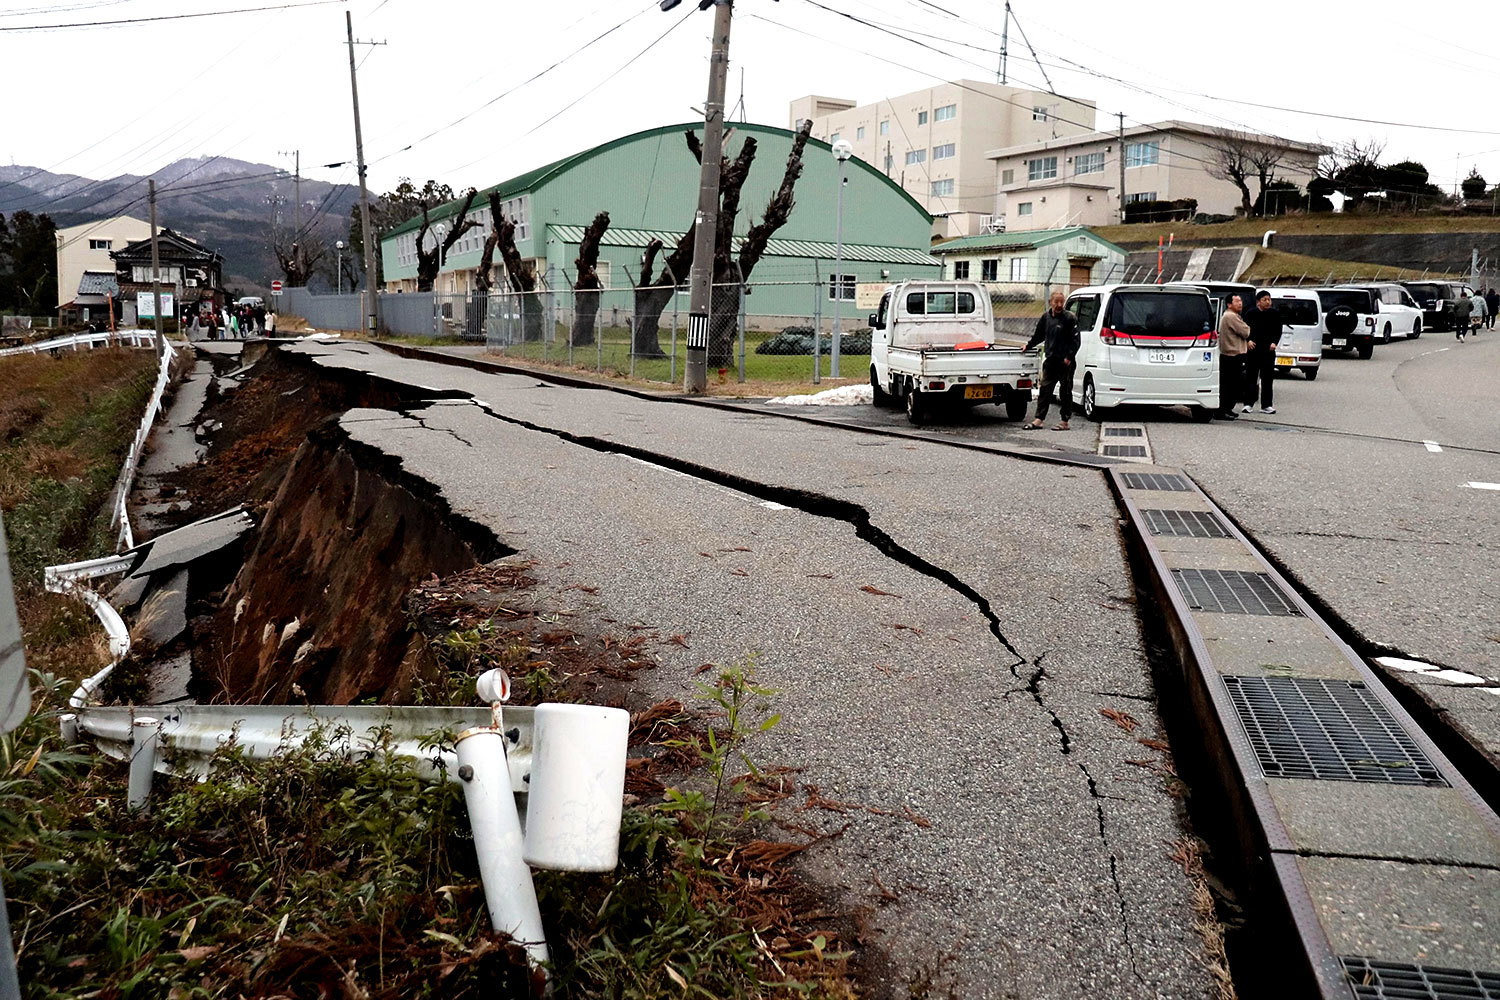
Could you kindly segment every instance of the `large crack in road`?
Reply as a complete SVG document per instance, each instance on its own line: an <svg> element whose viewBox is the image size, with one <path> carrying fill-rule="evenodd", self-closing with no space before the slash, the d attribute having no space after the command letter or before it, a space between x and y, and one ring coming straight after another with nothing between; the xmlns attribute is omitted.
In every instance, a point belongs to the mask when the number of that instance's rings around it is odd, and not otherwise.
<svg viewBox="0 0 1500 1000"><path fill-rule="evenodd" d="M661 453L597 437L573 433L501 413L484 400L472 399L472 403L491 418L601 453L617 454L653 464L690 477L823 518L841 521L854 528L856 536L886 557L941 584L971 603L987 622L991 633L1011 659L1001 665L1018 681L1057 732L1059 751L1080 771L1096 811L1098 834L1108 856L1110 875L1132 972L1140 983L1147 983L1137 964L1126 895L1118 873L1119 860L1108 834L1102 794L1086 762L1073 755L1071 738L1061 717L1047 702L1041 686L1047 675L1042 664L1046 651L1030 659L1009 640L991 601L952 571L929 560L896 541L891 534L875 524L869 510L860 504L807 490L796 490L755 480ZM418 414L424 407L412 406L401 411L431 430ZM1023 681L1021 668L1029 664L1034 669ZM472 448L471 443L449 430L445 431Z"/></svg>

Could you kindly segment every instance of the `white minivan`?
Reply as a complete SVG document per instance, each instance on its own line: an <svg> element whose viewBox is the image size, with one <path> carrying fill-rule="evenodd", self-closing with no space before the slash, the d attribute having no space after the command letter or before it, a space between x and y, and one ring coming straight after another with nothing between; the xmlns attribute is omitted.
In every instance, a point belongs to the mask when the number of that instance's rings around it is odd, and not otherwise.
<svg viewBox="0 0 1500 1000"><path fill-rule="evenodd" d="M1423 327L1423 309L1404 286L1393 282L1377 283L1354 283L1336 287L1366 289L1376 294L1378 314L1375 318L1375 335L1381 342L1388 343L1395 337L1409 337L1413 339L1420 337Z"/></svg>
<svg viewBox="0 0 1500 1000"><path fill-rule="evenodd" d="M1311 289L1274 287L1269 289L1274 307L1282 318L1283 332L1278 344L1275 364L1277 373L1288 373L1299 369L1309 381L1316 379L1319 372L1323 340L1323 318L1318 293Z"/></svg>
<svg viewBox="0 0 1500 1000"><path fill-rule="evenodd" d="M1200 288L1150 285L1108 285L1083 288L1071 294L1066 307L1077 316L1081 344L1076 361L1073 390L1075 402L1089 419L1102 419L1102 411L1121 405L1187 405L1196 421L1209 421L1220 407L1218 345L1213 306L1207 293Z"/></svg>

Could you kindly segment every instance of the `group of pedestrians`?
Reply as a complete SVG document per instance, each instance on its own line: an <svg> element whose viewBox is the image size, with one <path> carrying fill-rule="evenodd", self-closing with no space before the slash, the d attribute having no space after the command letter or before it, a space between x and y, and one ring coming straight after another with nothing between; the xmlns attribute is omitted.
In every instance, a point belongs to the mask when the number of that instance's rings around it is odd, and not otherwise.
<svg viewBox="0 0 1500 1000"><path fill-rule="evenodd" d="M273 336L275 331L276 315L261 305L240 304L232 308L224 306L216 310L210 308L192 312L188 331L190 339L206 339L210 340L239 339L258 334Z"/></svg>
<svg viewBox="0 0 1500 1000"><path fill-rule="evenodd" d="M1276 412L1273 404L1276 355L1284 325L1268 291L1262 290L1257 295L1253 309L1246 315L1242 296L1231 296L1219 325L1220 377L1220 403L1219 418L1229 420L1238 419L1237 404L1244 403L1244 413L1255 413L1258 397L1261 413L1272 414Z"/></svg>
<svg viewBox="0 0 1500 1000"><path fill-rule="evenodd" d="M1500 292L1493 288L1485 288L1471 298L1466 290L1462 292L1459 299L1455 301L1453 312L1453 327L1457 342L1463 342L1466 336L1472 334L1477 336L1480 329L1493 329L1497 310L1500 310Z"/></svg>

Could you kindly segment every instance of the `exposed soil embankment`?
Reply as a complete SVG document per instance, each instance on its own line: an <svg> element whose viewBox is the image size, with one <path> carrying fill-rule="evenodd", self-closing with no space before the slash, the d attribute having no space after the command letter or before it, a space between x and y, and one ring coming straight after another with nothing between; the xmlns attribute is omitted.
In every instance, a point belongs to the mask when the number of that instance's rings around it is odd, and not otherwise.
<svg viewBox="0 0 1500 1000"><path fill-rule="evenodd" d="M507 553L491 536L451 524L442 505L397 480L400 471L377 468L378 458L354 451L331 420L310 435L297 451L274 499L265 512L258 538L214 619L215 649L208 679L215 697L233 701L347 703L370 697L397 704L409 700L419 660L403 604L406 593L430 574L447 575Z"/></svg>

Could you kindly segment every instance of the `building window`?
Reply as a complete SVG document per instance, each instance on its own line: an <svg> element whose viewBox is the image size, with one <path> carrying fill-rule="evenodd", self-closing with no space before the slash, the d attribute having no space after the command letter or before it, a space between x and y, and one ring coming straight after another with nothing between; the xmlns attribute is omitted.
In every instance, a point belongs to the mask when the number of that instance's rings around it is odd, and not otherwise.
<svg viewBox="0 0 1500 1000"><path fill-rule="evenodd" d="M112 239L89 239L89 249L94 250L110 250L112 247Z"/></svg>
<svg viewBox="0 0 1500 1000"><path fill-rule="evenodd" d="M1004 169L1001 174L1001 181L1002 185L1010 185L1014 183L1014 169Z"/></svg>
<svg viewBox="0 0 1500 1000"><path fill-rule="evenodd" d="M926 125L928 122L928 112L924 110L917 113L917 125Z"/></svg>
<svg viewBox="0 0 1500 1000"><path fill-rule="evenodd" d="M529 194L516 197L502 202L502 216L514 222L516 227L514 237L518 243L529 238Z"/></svg>
<svg viewBox="0 0 1500 1000"><path fill-rule="evenodd" d="M970 272L970 262L966 260L953 261L953 278L956 280L965 280L969 278Z"/></svg>
<svg viewBox="0 0 1500 1000"><path fill-rule="evenodd" d="M954 179L932 180L931 189L931 195L937 197L950 196L954 194L955 188L955 183Z"/></svg>
<svg viewBox="0 0 1500 1000"><path fill-rule="evenodd" d="M1024 257L1015 257L1010 259L1010 280L1013 281L1023 282L1027 280L1028 259Z"/></svg>
<svg viewBox="0 0 1500 1000"><path fill-rule="evenodd" d="M1126 198L1126 203L1133 203L1151 201L1157 200L1157 192L1153 191L1143 192L1127 193Z"/></svg>
<svg viewBox="0 0 1500 1000"><path fill-rule="evenodd" d="M1028 173L1028 181L1034 181L1057 178L1057 156L1050 156L1027 161Z"/></svg>
<svg viewBox="0 0 1500 1000"><path fill-rule="evenodd" d="M1049 120L1049 112L1047 107L1041 106L1033 106L1032 117L1033 121L1041 122L1045 122Z"/></svg>
<svg viewBox="0 0 1500 1000"><path fill-rule="evenodd" d="M1104 169L1104 153L1100 151L1076 156L1074 160L1075 175L1101 173Z"/></svg>
<svg viewBox="0 0 1500 1000"><path fill-rule="evenodd" d="M890 120L884 120L880 122L879 129L879 134L883 136L889 135Z"/></svg>
<svg viewBox="0 0 1500 1000"><path fill-rule="evenodd" d="M1033 202L1025 202L1017 204L1017 216L1028 216L1032 215L1033 207Z"/></svg>
<svg viewBox="0 0 1500 1000"><path fill-rule="evenodd" d="M981 262L981 281L993 282L998 280L998 259L983 259Z"/></svg>
<svg viewBox="0 0 1500 1000"><path fill-rule="evenodd" d="M950 104L936 108L934 113L935 121L940 122L952 120L956 118L956 104Z"/></svg>
<svg viewBox="0 0 1500 1000"><path fill-rule="evenodd" d="M856 140L863 140L865 137L866 130L864 126L858 126L856 130Z"/></svg>
<svg viewBox="0 0 1500 1000"><path fill-rule="evenodd" d="M1158 164L1160 152L1160 140L1153 140L1148 142L1128 143L1125 147L1126 167L1138 167Z"/></svg>
<svg viewBox="0 0 1500 1000"><path fill-rule="evenodd" d="M828 294L829 299L839 299L853 302L856 298L856 276L852 274L841 274L835 273L830 275Z"/></svg>
<svg viewBox="0 0 1500 1000"><path fill-rule="evenodd" d="M840 133L832 133L829 138L828 141L830 145L839 141L840 137Z"/></svg>
<svg viewBox="0 0 1500 1000"><path fill-rule="evenodd" d="M910 150L906 153L905 162L906 166L911 166L925 162L926 158L926 149L919 149L917 150Z"/></svg>
<svg viewBox="0 0 1500 1000"><path fill-rule="evenodd" d="M889 175L893 169L893 156L889 153L884 156L884 170L887 175Z"/></svg>
<svg viewBox="0 0 1500 1000"><path fill-rule="evenodd" d="M933 160L939 160L953 158L956 154L956 144L952 142L932 147L932 156Z"/></svg>

